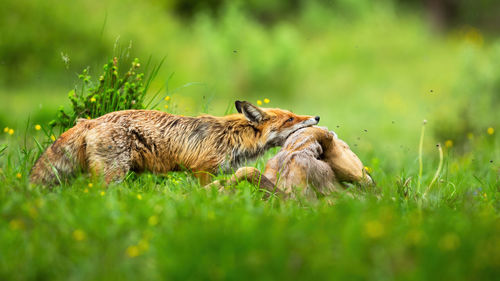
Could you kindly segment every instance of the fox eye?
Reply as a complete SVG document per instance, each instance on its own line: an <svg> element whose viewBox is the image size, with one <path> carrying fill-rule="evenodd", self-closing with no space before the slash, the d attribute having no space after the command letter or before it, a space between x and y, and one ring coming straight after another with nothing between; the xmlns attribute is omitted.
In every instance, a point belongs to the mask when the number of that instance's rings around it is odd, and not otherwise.
<svg viewBox="0 0 500 281"><path fill-rule="evenodd" d="M287 120L285 121L287 122L291 122L295 119L292 117Z"/></svg>

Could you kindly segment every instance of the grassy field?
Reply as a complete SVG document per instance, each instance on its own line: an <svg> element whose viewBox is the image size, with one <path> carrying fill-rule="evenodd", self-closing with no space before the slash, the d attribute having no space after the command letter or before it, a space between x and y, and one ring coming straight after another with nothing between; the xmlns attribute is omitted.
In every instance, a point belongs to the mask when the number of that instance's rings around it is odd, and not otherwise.
<svg viewBox="0 0 500 281"><path fill-rule="evenodd" d="M487 164L491 155L477 150L474 159L448 157L441 179L424 198L417 193L415 177L412 173L414 161L400 163L401 171L397 174L373 172L380 191L361 191L354 187L348 190L355 194L354 199L346 193L334 194L316 201L303 199L283 201L277 197L262 201L263 194L248 184L241 184L224 193L202 189L192 177L181 172L162 177L146 174L131 177L123 183L106 187L83 176L68 185L57 187L51 190L29 186L24 174L16 174L11 163L25 158L20 151L4 159L0 203L2 219L0 223L0 276L2 280L88 280L211 279L264 279L417 280L494 280L499 273L500 247L498 172L494 164ZM498 143L485 139L477 145L495 153ZM434 171L423 173L423 189L428 185ZM380 169L388 164L388 160L381 160Z"/></svg>
<svg viewBox="0 0 500 281"><path fill-rule="evenodd" d="M11 73L0 64L0 74L16 76L14 84L0 83L0 280L247 280L496 280L500 274L500 42L494 35L484 34L477 28L466 26L440 33L433 32L420 16L386 6L375 6L353 18L347 18L312 3L293 18L266 25L234 6L227 7L216 19L201 13L188 22L163 12L151 1L136 3L132 1L79 1L69 4L46 2L20 9L28 13L42 8L40 15L55 22L40 21L41 26L65 26L64 30L51 34L59 43L55 53L25 55L27 64ZM267 201L253 185L242 183L223 193L203 189L190 174L182 172L161 176L149 174L131 174L123 183L106 186L83 175L71 182L52 189L28 185L29 170L40 153L35 140L45 147L53 141L38 125L45 129L61 105L69 109L68 94L82 69L90 65L90 73L98 78L101 66L113 53L113 45L117 40L126 46L133 41L132 56L140 57L143 64L152 53L154 62L167 57L150 93L160 89L160 99L168 95L171 99L158 104L158 109L184 115L208 114L223 115L235 99L253 101L271 99L265 106L290 109L299 114L321 115L320 124L336 131L359 156L377 183L376 189L365 190L351 185L347 191L316 200L305 199L285 200L273 196ZM261 170L278 149L273 149L254 164ZM18 30L35 34L36 21L24 23ZM51 50L51 41L36 39L37 49ZM88 46L71 40L65 34L87 39ZM442 170L436 174L440 161L437 143L443 148ZM60 52L69 54L71 64L62 63ZM424 118L427 122L420 153L420 140ZM51 3L58 7L49 11L42 7ZM15 1L8 1L10 9L19 8ZM424 166L419 177L419 158Z"/></svg>

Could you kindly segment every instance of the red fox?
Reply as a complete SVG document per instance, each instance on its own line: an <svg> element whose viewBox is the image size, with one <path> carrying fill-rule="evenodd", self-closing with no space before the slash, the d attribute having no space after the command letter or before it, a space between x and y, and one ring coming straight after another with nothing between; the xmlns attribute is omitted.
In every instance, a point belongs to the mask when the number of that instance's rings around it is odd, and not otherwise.
<svg viewBox="0 0 500 281"><path fill-rule="evenodd" d="M87 171L94 175L102 175L106 183L122 180L128 171L163 173L179 170L183 168L193 171L203 184L208 183L210 179L210 174L215 174L221 170L226 172L236 169L247 161L253 160L272 147L283 145L288 136L299 129L318 124L320 116L300 116L285 110L257 107L246 101L236 101L235 105L239 114L234 114L223 117L205 115L197 117L185 117L152 110L129 110L113 112L91 120L81 119L75 126L64 133L42 154L31 170L30 181L36 184L55 184L79 170Z"/></svg>
<svg viewBox="0 0 500 281"><path fill-rule="evenodd" d="M314 197L318 194L325 195L337 190L337 182L354 182L369 185L373 184L373 180L365 170L363 164L356 155L352 152L347 144L325 128L315 126L297 130L288 138L279 152L267 162L263 176L258 169L251 167L243 167L238 169L233 177L227 182L216 181L208 186L223 188L223 185L233 184L245 180L250 182L262 189L277 193L285 197L293 196L297 190L301 190L304 195Z"/></svg>

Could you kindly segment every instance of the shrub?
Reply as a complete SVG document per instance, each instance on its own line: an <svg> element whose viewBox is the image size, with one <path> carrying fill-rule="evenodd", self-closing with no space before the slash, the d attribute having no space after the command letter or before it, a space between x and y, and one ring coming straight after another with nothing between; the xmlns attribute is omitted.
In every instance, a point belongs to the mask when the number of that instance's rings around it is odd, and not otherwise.
<svg viewBox="0 0 500 281"><path fill-rule="evenodd" d="M84 69L82 73L79 75L80 85L76 85L74 89L69 92L68 96L71 102L71 109L67 112L64 108L60 108L56 118L49 123L52 128L59 128L61 133L75 125L76 119L83 118L92 119L114 111L132 109L143 109L148 106L144 104L147 91L151 82L157 74L160 67L161 63L153 67L151 73L146 76L144 72L140 71L141 66L138 59L134 59L128 71L121 73L119 67L119 59L116 56L103 66L103 73L97 81L93 81L88 69Z"/></svg>

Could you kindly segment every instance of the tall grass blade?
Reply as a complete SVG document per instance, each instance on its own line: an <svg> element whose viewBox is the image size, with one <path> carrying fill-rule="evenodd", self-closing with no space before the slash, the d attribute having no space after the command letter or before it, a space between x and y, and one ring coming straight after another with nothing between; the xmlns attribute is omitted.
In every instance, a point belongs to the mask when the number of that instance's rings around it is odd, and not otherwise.
<svg viewBox="0 0 500 281"><path fill-rule="evenodd" d="M420 138L419 147L418 162L419 160L419 168L417 184L417 192L420 192L421 181L423 170L423 162L422 158L423 150L423 143L425 131L425 126L427 122L428 121L424 120L422 126Z"/></svg>
<svg viewBox="0 0 500 281"><path fill-rule="evenodd" d="M426 195L440 175L443 164L443 150L441 145L439 144L436 146L438 147L440 159L438 167L434 176L431 182L425 191L423 196L425 197Z"/></svg>

